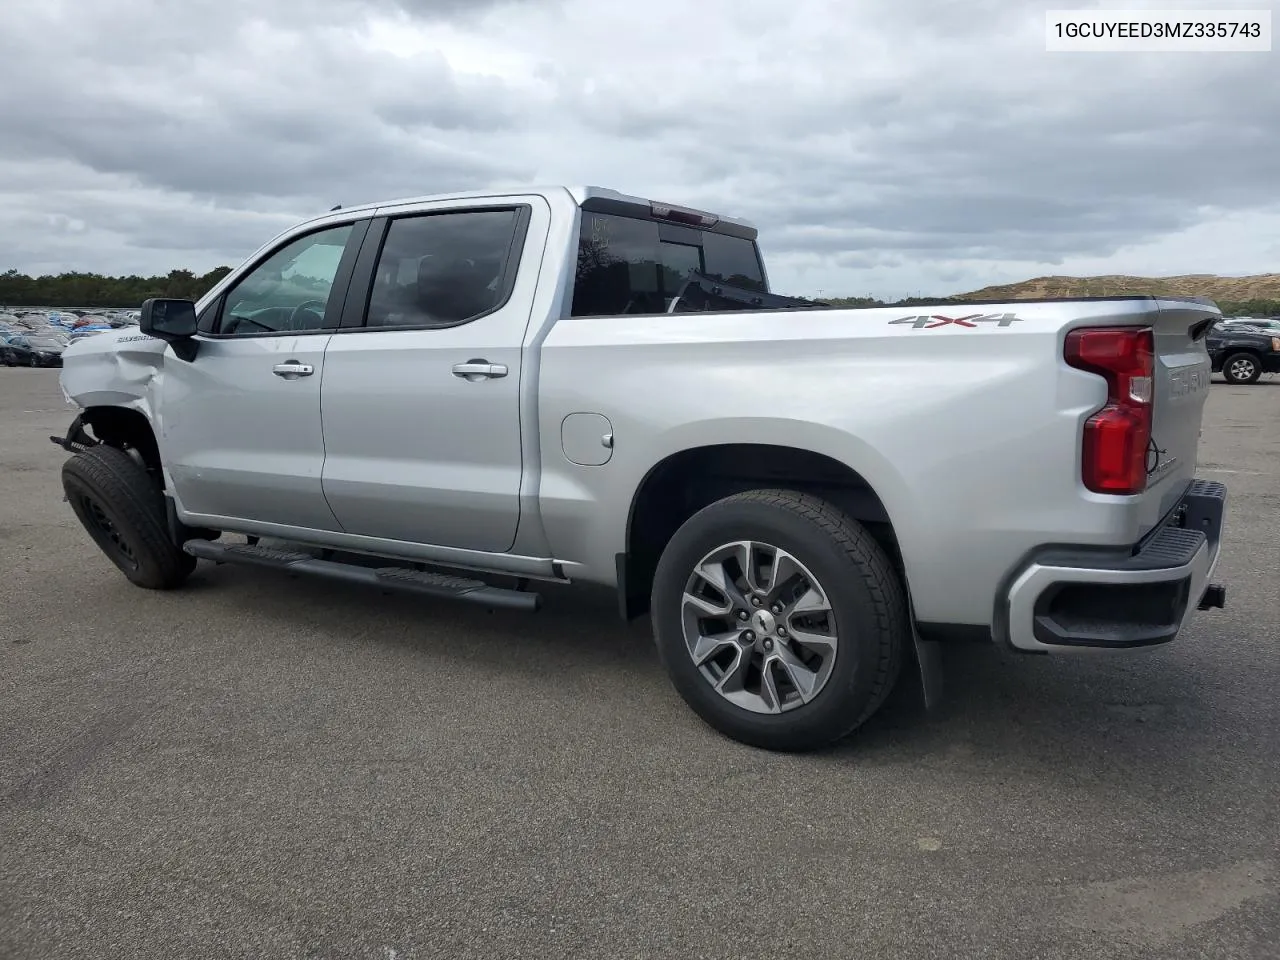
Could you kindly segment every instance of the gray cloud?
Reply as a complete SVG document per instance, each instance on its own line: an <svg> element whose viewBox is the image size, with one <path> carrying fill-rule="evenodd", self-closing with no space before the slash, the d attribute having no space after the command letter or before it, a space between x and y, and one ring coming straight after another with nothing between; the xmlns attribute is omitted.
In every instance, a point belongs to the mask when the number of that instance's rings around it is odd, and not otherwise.
<svg viewBox="0 0 1280 960"><path fill-rule="evenodd" d="M873 0L856 6L828 0L707 0L695 6L652 0L643 9L578 0L190 0L160 17L146 0L97 0L73 11L17 0L0 14L0 268L199 269L238 260L281 227L328 205L518 182L593 182L749 217L759 223L775 280L829 293L922 282L976 287L1056 264L1107 262L1109 271L1183 272L1209 254L1185 236L1230 216L1260 225L1280 204L1274 157L1280 156L1280 88L1268 55L1069 55L1043 51L1043 7L1018 0ZM1242 228L1233 247L1241 270L1260 269L1260 252L1275 241Z"/></svg>
<svg viewBox="0 0 1280 960"><path fill-rule="evenodd" d="M77 72L41 70L37 52L12 45L6 69L39 80L0 87L0 112L5 118L5 151L19 158L71 157L97 171L130 175L146 184L195 194L240 199L260 195L346 196L353 187L374 197L401 192L424 192L423 182L477 185L489 179L520 176L519 166L499 161L450 136L498 129L512 121L511 106L519 98L498 82L482 78L460 82L440 56L411 57L390 74L379 71L385 59L329 33L316 33L278 51L273 70L215 55L210 61L188 63L170 58L134 65L104 64L96 69L99 83L87 84Z"/></svg>

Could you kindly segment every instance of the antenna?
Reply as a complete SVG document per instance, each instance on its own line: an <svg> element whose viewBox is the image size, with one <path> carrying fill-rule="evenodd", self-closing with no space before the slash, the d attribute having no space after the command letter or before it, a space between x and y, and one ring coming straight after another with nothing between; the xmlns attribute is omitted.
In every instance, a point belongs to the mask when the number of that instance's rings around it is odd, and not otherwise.
<svg viewBox="0 0 1280 960"><path fill-rule="evenodd" d="M342 204L337 204L331 207L329 212L333 212L342 209Z"/></svg>

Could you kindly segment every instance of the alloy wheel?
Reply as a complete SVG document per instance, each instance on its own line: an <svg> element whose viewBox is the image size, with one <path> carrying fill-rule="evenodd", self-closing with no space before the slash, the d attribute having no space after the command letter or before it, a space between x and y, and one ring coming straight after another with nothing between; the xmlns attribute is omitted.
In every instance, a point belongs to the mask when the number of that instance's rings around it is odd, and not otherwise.
<svg viewBox="0 0 1280 960"><path fill-rule="evenodd" d="M811 571L791 553L774 545L755 540L726 543L709 552L696 565L686 585L682 605L682 629L688 652L704 679L725 699L753 713L776 714L800 708L818 696L831 676L840 640L828 593Z"/></svg>

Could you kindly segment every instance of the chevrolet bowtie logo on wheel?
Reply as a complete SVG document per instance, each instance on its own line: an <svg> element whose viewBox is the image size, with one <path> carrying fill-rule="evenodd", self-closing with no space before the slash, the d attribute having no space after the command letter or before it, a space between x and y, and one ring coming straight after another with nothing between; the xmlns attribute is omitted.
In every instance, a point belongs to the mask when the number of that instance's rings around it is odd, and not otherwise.
<svg viewBox="0 0 1280 960"><path fill-rule="evenodd" d="M976 328L979 323L995 324L998 328L1006 328L1023 319L1012 313L994 313L990 314L972 314L956 317L951 317L940 315L921 315L905 317L890 321L889 325L909 325L914 329L933 329L946 326L955 326L963 328Z"/></svg>

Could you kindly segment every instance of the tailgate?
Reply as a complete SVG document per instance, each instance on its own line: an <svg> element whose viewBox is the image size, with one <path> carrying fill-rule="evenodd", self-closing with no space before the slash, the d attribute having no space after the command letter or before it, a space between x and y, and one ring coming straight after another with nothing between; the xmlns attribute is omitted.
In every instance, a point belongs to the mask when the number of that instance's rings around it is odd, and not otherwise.
<svg viewBox="0 0 1280 960"><path fill-rule="evenodd" d="M1221 316L1215 307L1190 301L1158 300L1159 313L1153 318L1155 358L1152 434L1147 456L1148 488L1142 499L1141 530L1145 533L1157 524L1177 503L1196 471L1198 447L1204 407L1209 395L1211 369L1204 339L1212 322Z"/></svg>

